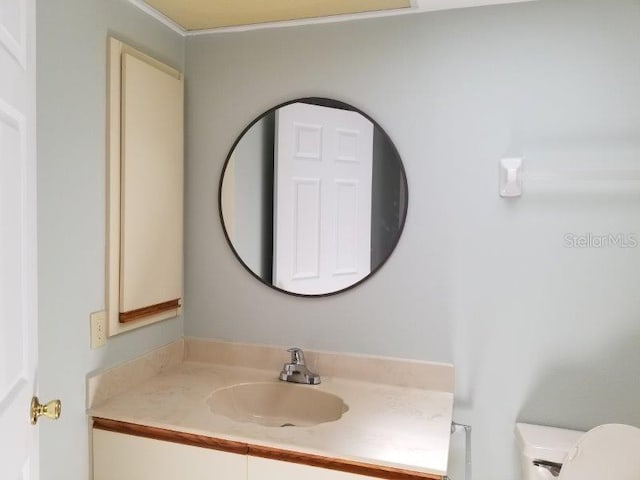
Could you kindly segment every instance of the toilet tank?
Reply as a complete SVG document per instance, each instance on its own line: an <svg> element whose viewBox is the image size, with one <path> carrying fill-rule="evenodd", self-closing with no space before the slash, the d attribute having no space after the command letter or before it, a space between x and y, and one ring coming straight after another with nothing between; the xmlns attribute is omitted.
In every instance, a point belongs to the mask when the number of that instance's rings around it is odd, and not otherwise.
<svg viewBox="0 0 640 480"><path fill-rule="evenodd" d="M534 465L535 460L556 464L562 464L569 451L577 442L584 432L545 426L517 423L516 428L516 437L519 450L522 474L522 480L552 480L556 478L549 469Z"/></svg>

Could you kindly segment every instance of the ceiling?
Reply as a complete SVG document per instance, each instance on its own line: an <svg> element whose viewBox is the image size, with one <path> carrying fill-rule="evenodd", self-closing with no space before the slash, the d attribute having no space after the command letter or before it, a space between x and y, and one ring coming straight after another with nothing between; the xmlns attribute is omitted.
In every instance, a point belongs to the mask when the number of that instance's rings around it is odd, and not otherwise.
<svg viewBox="0 0 640 480"><path fill-rule="evenodd" d="M294 20L369 12L377 12L387 10L406 9L411 7L411 0L143 0L149 5L188 31L200 30Z"/></svg>

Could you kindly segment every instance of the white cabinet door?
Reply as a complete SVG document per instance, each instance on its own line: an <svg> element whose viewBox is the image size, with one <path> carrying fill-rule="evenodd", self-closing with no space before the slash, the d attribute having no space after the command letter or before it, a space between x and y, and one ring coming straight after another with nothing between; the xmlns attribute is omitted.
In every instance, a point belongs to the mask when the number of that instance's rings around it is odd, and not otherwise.
<svg viewBox="0 0 640 480"><path fill-rule="evenodd" d="M321 480L365 480L369 479L373 480L374 477L363 476L349 473L297 464L255 457L248 457L248 480L281 480L286 479Z"/></svg>
<svg viewBox="0 0 640 480"><path fill-rule="evenodd" d="M128 435L100 430L93 430L93 462L94 480L247 480L247 456L224 452Z"/></svg>

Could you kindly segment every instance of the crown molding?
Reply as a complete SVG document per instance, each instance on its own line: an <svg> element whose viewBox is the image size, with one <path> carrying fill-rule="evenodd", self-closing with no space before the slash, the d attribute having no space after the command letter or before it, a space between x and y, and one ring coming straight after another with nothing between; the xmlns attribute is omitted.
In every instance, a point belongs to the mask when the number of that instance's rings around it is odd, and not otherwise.
<svg viewBox="0 0 640 480"><path fill-rule="evenodd" d="M184 28L180 25L169 18L148 4L143 0L128 0L130 3L145 13L149 15L168 27L175 32L185 37L189 32Z"/></svg>

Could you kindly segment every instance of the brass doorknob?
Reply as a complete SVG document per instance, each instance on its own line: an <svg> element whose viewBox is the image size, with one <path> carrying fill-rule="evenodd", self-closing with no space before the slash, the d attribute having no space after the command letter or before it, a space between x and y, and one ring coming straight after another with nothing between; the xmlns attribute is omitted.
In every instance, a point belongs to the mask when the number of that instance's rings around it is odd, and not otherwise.
<svg viewBox="0 0 640 480"><path fill-rule="evenodd" d="M61 404L60 400L55 400L51 401L44 405L40 404L38 398L34 396L31 401L30 414L30 420L32 425L36 424L40 416L44 416L53 420L57 420L60 416L61 412Z"/></svg>

